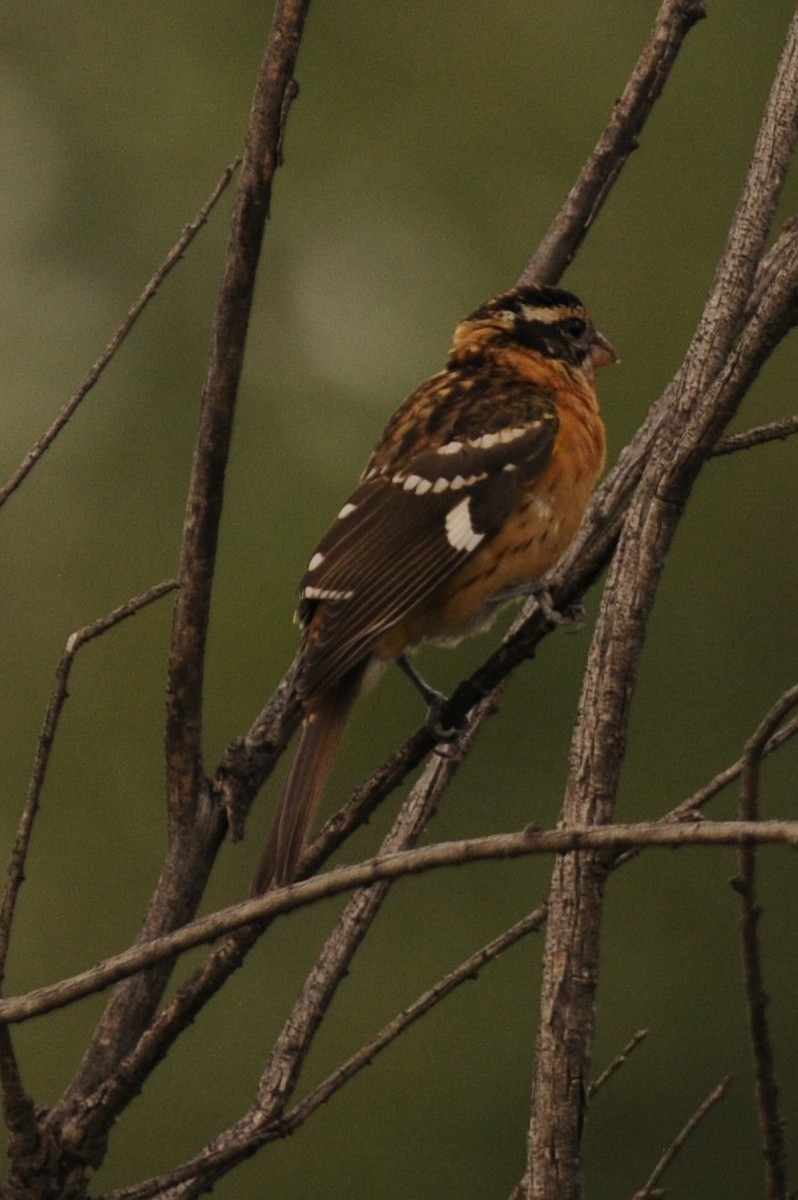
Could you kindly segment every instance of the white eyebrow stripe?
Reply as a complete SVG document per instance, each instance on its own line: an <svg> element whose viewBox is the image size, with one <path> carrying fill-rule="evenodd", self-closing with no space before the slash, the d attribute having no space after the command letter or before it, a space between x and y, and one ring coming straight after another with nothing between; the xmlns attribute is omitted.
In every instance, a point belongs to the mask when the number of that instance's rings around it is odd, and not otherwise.
<svg viewBox="0 0 798 1200"><path fill-rule="evenodd" d="M566 306L545 307L532 305L521 304L521 314L524 320L530 322L535 321L548 325L555 324L572 314L572 309Z"/></svg>
<svg viewBox="0 0 798 1200"><path fill-rule="evenodd" d="M477 532L472 526L470 511L470 498L466 497L450 510L447 515L445 525L447 538L453 549L469 553L473 552L479 545L486 534Z"/></svg>

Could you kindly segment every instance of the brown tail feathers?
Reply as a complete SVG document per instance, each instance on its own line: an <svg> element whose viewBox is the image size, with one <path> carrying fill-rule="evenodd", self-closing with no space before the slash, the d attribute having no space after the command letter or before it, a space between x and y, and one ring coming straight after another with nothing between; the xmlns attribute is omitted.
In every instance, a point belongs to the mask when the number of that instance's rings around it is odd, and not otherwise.
<svg viewBox="0 0 798 1200"><path fill-rule="evenodd" d="M299 860L307 839L308 831L317 811L351 711L360 689L361 671L349 675L335 687L324 693L309 706L303 721L299 743L279 805L265 844L263 854L251 887L251 896L260 895L268 889L290 883L294 878Z"/></svg>

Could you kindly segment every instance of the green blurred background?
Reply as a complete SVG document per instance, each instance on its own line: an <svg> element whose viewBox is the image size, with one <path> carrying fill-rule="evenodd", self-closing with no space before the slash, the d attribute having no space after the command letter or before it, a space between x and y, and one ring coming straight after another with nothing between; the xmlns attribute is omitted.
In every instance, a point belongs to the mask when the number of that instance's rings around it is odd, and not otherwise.
<svg viewBox="0 0 798 1200"><path fill-rule="evenodd" d="M625 82L658 6L652 3L315 0L299 62L300 96L293 109L267 237L229 477L207 679L206 762L245 729L294 653L293 590L314 542L357 476L380 426L405 393L440 365L455 321L485 297L513 283L559 205ZM143 284L239 148L270 15L268 4L85 4L6 0L0 64L0 346L3 360L2 475L7 477L83 376ZM176 570L184 496L229 208L226 201L74 421L2 514L2 850L11 843L56 662L69 633ZM670 1196L749 1198L763 1191L739 977L734 852L652 852L612 879L606 917L596 1070L643 1025L650 1039L592 1107L586 1141L590 1195L628 1197L705 1094L729 1071L735 1085L669 1173ZM793 4L786 0L713 0L710 19L694 30L661 102L592 236L567 277L621 353L622 366L599 377L614 459L680 361L721 251ZM796 442L717 461L701 477L663 579L640 680L618 819L657 817L738 756L744 739L796 674ZM217 1188L219 1197L505 1197L522 1172L542 941L530 939L432 1014L285 1144L272 1147ZM162 696L170 612L168 599L83 651L76 666L29 865L7 982L9 994L76 971L130 942L157 874L163 845ZM249 1103L266 1051L338 908L332 904L285 921L178 1046L116 1129L96 1191L161 1171L191 1154ZM308 1066L309 1087L428 985L544 897L551 863L533 860L438 874L398 885L341 992ZM429 832L442 839L555 821L588 634L553 637L517 679ZM798 1129L796 868L786 850L762 852L763 930L784 1109L793 1140ZM72 1072L103 1002L96 1000L18 1029L26 1082L38 1101L53 1102ZM419 718L417 698L392 674L356 721L332 791L340 799ZM223 850L206 909L243 898L279 780L261 796L244 842ZM795 411L796 347L784 345L748 398L738 429ZM795 816L795 748L766 767L765 815ZM494 645L498 631L451 654L425 651L421 666L448 688ZM347 854L373 851L391 816L382 813ZM717 817L733 812L732 792L713 805ZM793 182L780 215L795 207Z"/></svg>

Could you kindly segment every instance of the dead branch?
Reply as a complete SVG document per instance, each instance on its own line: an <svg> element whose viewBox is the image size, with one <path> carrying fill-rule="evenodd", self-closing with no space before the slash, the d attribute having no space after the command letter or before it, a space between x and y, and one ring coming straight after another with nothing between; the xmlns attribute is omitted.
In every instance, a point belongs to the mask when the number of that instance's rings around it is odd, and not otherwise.
<svg viewBox="0 0 798 1200"><path fill-rule="evenodd" d="M707 16L703 0L665 0L659 11L646 46L642 52L621 97L614 107L611 119L560 210L519 280L519 285L532 282L555 283L566 270L602 208L629 156L637 147L640 134L667 81L686 36L696 23Z"/></svg>
<svg viewBox="0 0 798 1200"><path fill-rule="evenodd" d="M12 924L20 887L25 877L25 867L51 752L62 710L68 696L68 684L74 660L80 649L177 587L176 581L168 580L152 587L146 592L126 602L105 616L74 632L69 637L56 670L56 681L51 693L37 747L25 805L20 820L10 858L0 915L0 981L3 977L8 951Z"/></svg>
<svg viewBox="0 0 798 1200"><path fill-rule="evenodd" d="M446 866L460 866L467 863L544 854L570 856L590 850L612 852L635 847L685 848L691 846L738 846L751 840L757 844L798 846L798 821L784 820L749 822L735 821L645 822L633 824L570 826L542 832L533 827L518 832L433 844L420 849L395 852L331 871L285 888L275 889L258 898L226 907L148 942L135 945L70 978L32 990L22 996L0 999L0 1023L18 1023L71 1003L196 946L216 940L241 926L270 919L349 890Z"/></svg>
<svg viewBox="0 0 798 1200"><path fill-rule="evenodd" d="M713 456L721 456L731 454L777 440L785 440L798 432L798 416L792 416L762 425L740 433L721 438L714 448Z"/></svg>
<svg viewBox="0 0 798 1200"><path fill-rule="evenodd" d="M731 1077L727 1075L706 1098L693 1115L676 1136L660 1159L645 1185L634 1195L633 1200L652 1200L665 1193L655 1190L657 1184L687 1141L715 1106L724 1098L732 1082Z"/></svg>
<svg viewBox="0 0 798 1200"><path fill-rule="evenodd" d="M787 1161L783 1121L780 1111L774 1052L767 1014L769 1000L765 989L763 957L758 925L763 912L758 897L755 846L743 843L739 850L739 873L733 883L741 898L740 929L745 997L754 1070L757 1110L762 1138L768 1200L788 1200ZM786 716L798 703L798 686L784 693L745 745L739 813L741 820L756 821L759 816L759 779L764 749Z"/></svg>
<svg viewBox="0 0 798 1200"><path fill-rule="evenodd" d="M773 327L748 310L770 226L793 151L798 121L798 17L794 18L761 125L751 165L710 296L683 365L660 405L667 414L668 438L647 461L624 522L606 587L586 671L563 808L564 824L600 824L612 820L638 664L664 560L696 475L768 353L795 320L798 263L792 250L785 278L771 290ZM580 1200L582 1193L581 1146L584 1095L593 1043L606 861L602 854L571 855L557 862L552 885L529 1144L529 1200Z"/></svg>
<svg viewBox="0 0 798 1200"><path fill-rule="evenodd" d="M629 1041L607 1067L588 1087L588 1100L592 1100L596 1094L626 1063L631 1055L642 1043L648 1035L648 1030L644 1029L637 1031Z"/></svg>
<svg viewBox="0 0 798 1200"><path fill-rule="evenodd" d="M167 768L170 823L167 856L139 936L142 943L184 924L195 912L227 825L225 816L204 784L200 739L204 650L225 472L255 276L274 174L278 165L286 111L285 93L292 92L293 72L309 0L280 0L256 86L237 189L229 244L218 302L188 500L173 628L167 695ZM70 1085L47 1119L49 1133L79 1161L92 1162L102 1154L108 1130L117 1115L101 1108L87 1109L86 1100L118 1067L147 1028L169 978L172 964L163 959L156 969L123 983L112 997Z"/></svg>
<svg viewBox="0 0 798 1200"><path fill-rule="evenodd" d="M125 341L144 310L155 296L168 275L184 256L193 240L207 222L213 210L226 189L240 162L237 157L224 171L212 192L191 222L187 224L178 240L146 285L138 299L114 332L103 352L92 367L86 377L61 410L51 425L39 438L20 464L0 490L0 508L25 479L62 431L98 381Z"/></svg>

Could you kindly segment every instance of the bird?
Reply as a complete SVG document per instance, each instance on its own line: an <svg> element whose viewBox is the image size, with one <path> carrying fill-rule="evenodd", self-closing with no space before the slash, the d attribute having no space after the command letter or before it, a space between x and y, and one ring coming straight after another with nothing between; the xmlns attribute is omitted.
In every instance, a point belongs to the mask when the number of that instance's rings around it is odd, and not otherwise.
<svg viewBox="0 0 798 1200"><path fill-rule="evenodd" d="M553 286L525 284L488 300L457 324L445 367L410 394L389 420L358 483L311 556L300 584L296 619L303 632L293 681L303 714L299 742L250 892L255 896L292 882L355 700L375 683L390 662L397 659L428 699L434 695L406 658L422 641L450 644L489 626L505 604L532 591L561 558L576 533L606 458L606 436L594 385L596 368L616 362L617 354L575 294Z"/></svg>

